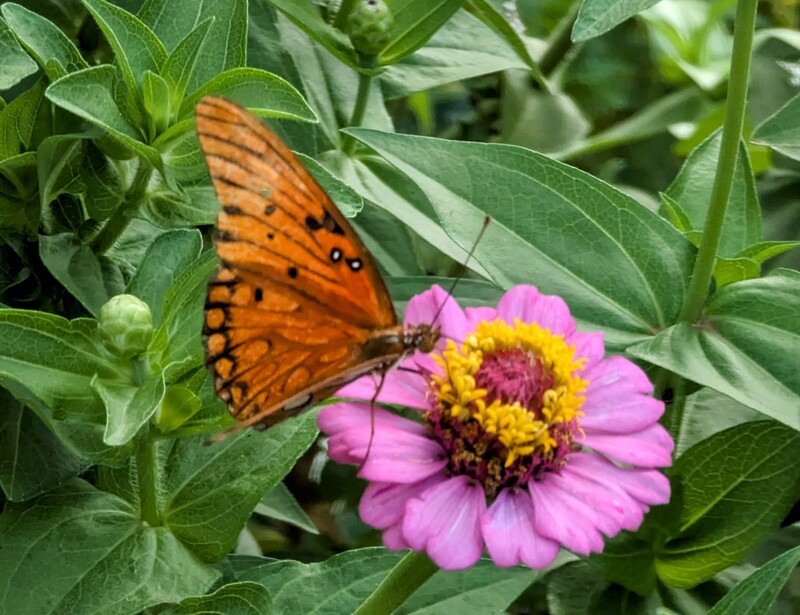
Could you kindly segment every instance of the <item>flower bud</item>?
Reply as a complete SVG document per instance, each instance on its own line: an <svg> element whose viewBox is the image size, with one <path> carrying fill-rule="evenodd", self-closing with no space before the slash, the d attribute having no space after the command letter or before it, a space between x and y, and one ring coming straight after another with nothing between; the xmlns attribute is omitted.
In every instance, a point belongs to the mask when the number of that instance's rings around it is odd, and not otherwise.
<svg viewBox="0 0 800 615"><path fill-rule="evenodd" d="M365 56L374 56L379 54L386 46L390 40L394 19L390 9L383 0L358 0L349 17L348 29L350 39L356 51Z"/></svg>
<svg viewBox="0 0 800 615"><path fill-rule="evenodd" d="M99 329L100 337L107 349L119 357L130 358L134 357L145 351L153 336L152 314L148 305L133 295L123 294L112 298L101 308L99 320Z"/></svg>

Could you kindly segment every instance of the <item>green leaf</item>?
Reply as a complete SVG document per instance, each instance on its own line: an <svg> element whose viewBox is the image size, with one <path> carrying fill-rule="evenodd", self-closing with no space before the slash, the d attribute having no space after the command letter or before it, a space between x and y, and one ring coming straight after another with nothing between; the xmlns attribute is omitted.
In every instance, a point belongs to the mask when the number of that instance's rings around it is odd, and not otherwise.
<svg viewBox="0 0 800 615"><path fill-rule="evenodd" d="M672 488L682 494L679 533L665 544L657 554L656 566L659 577L670 586L682 588L691 587L708 579L718 572L737 562L777 528L795 500L798 488L800 433L769 420L737 426L717 434L694 446L681 457L673 468L672 475L677 485Z"/></svg>
<svg viewBox="0 0 800 615"><path fill-rule="evenodd" d="M451 295L462 307L495 306L503 294L503 289L491 283L481 280L465 278L458 279L454 288L455 278L445 278L434 276L409 276L407 277L389 277L386 282L398 313L402 314L409 300L414 296L430 289L432 285L436 284L448 291L453 288Z"/></svg>
<svg viewBox="0 0 800 615"><path fill-rule="evenodd" d="M28 52L45 72L49 80L53 81L63 76L67 73L88 68L88 65L68 36L52 22L38 14L27 9L15 3L7 2L0 7L0 11L22 44Z"/></svg>
<svg viewBox="0 0 800 615"><path fill-rule="evenodd" d="M162 307L162 320L151 347L165 347L160 366L163 370L173 363L184 364L188 367L194 367L202 360L203 352L201 337L203 310L208 281L217 265L217 259L212 249L204 253L180 274L170 286L165 295Z"/></svg>
<svg viewBox="0 0 800 615"><path fill-rule="evenodd" d="M800 547L796 547L773 559L753 573L746 579L740 582L709 611L707 615L768 615L773 612L779 591L788 581L792 573L800 561Z"/></svg>
<svg viewBox="0 0 800 615"><path fill-rule="evenodd" d="M101 128L116 142L145 158L160 169L162 159L156 150L143 142L143 136L136 127L129 123L121 113L117 106L112 93L114 88L115 70L112 65L101 65L69 74L50 85L46 92L47 98L57 105Z"/></svg>
<svg viewBox="0 0 800 615"><path fill-rule="evenodd" d="M264 587L256 583L250 582L239 582L228 584L220 588L212 594L195 598L188 598L182 601L179 606L169 606L158 615L207 615L211 614L238 615L263 615L274 612L271 605L271 597Z"/></svg>
<svg viewBox="0 0 800 615"><path fill-rule="evenodd" d="M463 247L473 245L488 213L493 220L476 249L475 258L504 289L520 283L535 284L542 292L563 295L574 315L589 325L605 329L607 343L623 345L647 337L677 319L691 265L691 247L671 225L628 197L594 177L523 148L502 145L455 142L359 129L349 131L410 177L424 190L441 220L444 230Z"/></svg>
<svg viewBox="0 0 800 615"><path fill-rule="evenodd" d="M160 405L165 393L165 386L163 373L151 375L141 386L135 386L121 382L108 381L96 377L92 379L91 386L103 401L105 405L108 418L103 439L108 446L121 446L131 441L142 426L146 424L155 413Z"/></svg>
<svg viewBox="0 0 800 615"><path fill-rule="evenodd" d="M796 241L764 241L749 246L740 252L737 256L751 259L760 264L761 264L774 257L800 246L800 242Z"/></svg>
<svg viewBox="0 0 800 615"><path fill-rule="evenodd" d="M178 383L168 386L155 415L155 423L162 432L174 431L183 425L200 410L203 401L188 387Z"/></svg>
<svg viewBox="0 0 800 615"><path fill-rule="evenodd" d="M401 558L402 554L389 552L382 548L353 549L320 563L304 564L292 561L279 561L253 566L237 575L237 580L251 580L263 584L273 597L275 612L316 612L353 613ZM409 600L394 612L398 615L417 613L425 615L459 613L502 613L526 587L539 577L540 573L522 567L502 569L495 567L489 560L482 560L470 569L452 572L438 572L417 590Z"/></svg>
<svg viewBox="0 0 800 615"><path fill-rule="evenodd" d="M670 327L652 339L628 348L628 354L675 372L688 379L721 392L737 401L800 431L800 373L788 357L794 356L800 336L800 274L786 270L780 270L767 277L724 286L711 300L701 323L695 326L683 323Z"/></svg>
<svg viewBox="0 0 800 615"><path fill-rule="evenodd" d="M89 216L96 221L106 220L116 209L123 199L125 191L119 169L112 160L105 155L91 140L87 145L81 168L81 178L85 187L84 205Z"/></svg>
<svg viewBox="0 0 800 615"><path fill-rule="evenodd" d="M248 25L247 0L214 0L214 2L176 2L172 0L146 0L139 13L140 20L149 25L166 47L174 53L183 38L199 24L210 18L215 19L199 54L186 91L192 92L221 72L246 65L246 52Z"/></svg>
<svg viewBox="0 0 800 615"><path fill-rule="evenodd" d="M719 255L725 257L734 257L743 249L762 240L762 230L761 211L746 145L741 142L731 194L729 198L724 220ZM694 150L689 156L680 172L666 192L669 197L679 204L691 221L694 229L698 231L703 230L715 177L721 137L721 132L717 131Z"/></svg>
<svg viewBox="0 0 800 615"><path fill-rule="evenodd" d="M268 0L273 6L284 14L296 25L304 31L337 58L355 70L359 68L357 55L348 38L342 31L334 27L323 20L316 5L310 0Z"/></svg>
<svg viewBox="0 0 800 615"><path fill-rule="evenodd" d="M572 33L572 42L579 42L596 37L608 31L629 18L658 3L661 0L583 0Z"/></svg>
<svg viewBox="0 0 800 615"><path fill-rule="evenodd" d="M391 10L394 18L391 40L379 54L377 62L381 65L389 65L394 64L411 54L427 42L443 24L447 22L461 6L461 0L389 0L387 4Z"/></svg>
<svg viewBox="0 0 800 615"><path fill-rule="evenodd" d="M37 165L40 205L43 210L61 194L80 194L86 190L82 178L82 165L86 142L84 139L69 135L55 135L44 140L38 149Z"/></svg>
<svg viewBox="0 0 800 615"><path fill-rule="evenodd" d="M752 140L756 143L764 144L787 156L796 160L800 160L800 121L798 117L800 113L800 94L798 94L756 128Z"/></svg>
<svg viewBox="0 0 800 615"><path fill-rule="evenodd" d="M164 528L149 527L138 518L132 505L113 495L99 491L84 481L76 479L26 506L9 505L0 518L0 580L0 613L93 613L128 615L163 602L175 602L206 591L220 574L200 562Z"/></svg>
<svg viewBox="0 0 800 615"><path fill-rule="evenodd" d="M124 292L137 296L148 304L151 310L154 326L158 326L161 321L162 305L165 295L177 276L187 267L199 257L202 246L202 237L198 230L192 229L181 229L167 232L158 237L148 248L135 274Z"/></svg>
<svg viewBox="0 0 800 615"><path fill-rule="evenodd" d="M207 39L210 29L216 18L211 17L196 25L176 46L167 59L161 70L161 74L168 84L170 91L170 107L175 110L180 108L199 58L201 50Z"/></svg>
<svg viewBox="0 0 800 615"><path fill-rule="evenodd" d="M713 272L716 283L719 287L729 284L755 278L760 274L760 264L752 259L739 257L729 258L718 257L715 262Z"/></svg>
<svg viewBox="0 0 800 615"><path fill-rule="evenodd" d="M332 199L342 214L349 218L355 217L364 208L364 203L362 197L351 187L336 177L316 160L302 154L298 153L298 157L303 164L325 191Z"/></svg>
<svg viewBox="0 0 800 615"><path fill-rule="evenodd" d="M538 65L531 55L531 51L526 41L524 34L519 33L509 22L506 16L497 3L490 0L468 0L465 7L487 25L506 41L518 56L530 69L530 76L540 84L546 92L550 92L550 88Z"/></svg>
<svg viewBox="0 0 800 615"><path fill-rule="evenodd" d="M250 430L211 446L204 446L205 436L181 439L174 447L167 464L164 487L168 494L163 510L163 518L166 527L203 560L211 562L221 559L235 544L241 530L256 505L265 493L277 485L317 437L316 413L308 413L286 421L262 434Z"/></svg>
<svg viewBox="0 0 800 615"><path fill-rule="evenodd" d="M529 69L528 65L496 33L477 18L465 11L458 11L418 50L398 63L387 67L379 77L386 99L393 99L461 80L514 68Z"/></svg>
<svg viewBox="0 0 800 615"><path fill-rule="evenodd" d="M693 245L699 246L702 235L701 232L694 230L692 222L681 206L673 199L665 193L659 193L659 198L661 205L661 209L664 215L673 225L678 230L691 241Z"/></svg>
<svg viewBox="0 0 800 615"><path fill-rule="evenodd" d="M171 115L170 100L170 88L167 82L160 76L150 71L146 71L143 78L142 91L143 104L148 117L148 128L151 142L160 134L166 131L170 124Z"/></svg>
<svg viewBox="0 0 800 615"><path fill-rule="evenodd" d="M37 125L44 109L49 116L49 109L44 99L44 80L39 80L32 87L21 94L0 111L0 159L5 167L8 163L7 159L22 153L29 148L35 148L34 137Z"/></svg>
<svg viewBox="0 0 800 615"><path fill-rule="evenodd" d="M90 247L84 244L72 233L62 233L54 236L40 236L39 245L39 252L43 263L54 277L95 317L99 315L100 308L112 297L122 293L124 289L124 283L118 266L106 256L95 254Z"/></svg>
<svg viewBox="0 0 800 615"><path fill-rule="evenodd" d="M92 15L113 50L124 81L129 89L129 94L142 90L144 74L148 71L157 74L167 57L164 46L155 34L139 19L126 11L103 0L81 0Z"/></svg>
<svg viewBox="0 0 800 615"><path fill-rule="evenodd" d="M555 155L558 159L564 160L626 144L636 142L667 131L670 126L683 122L691 122L702 112L706 105L706 100L700 90L694 87L689 87L659 98L652 103L644 107L626 119L608 128L581 140Z"/></svg>
<svg viewBox="0 0 800 615"><path fill-rule="evenodd" d="M226 97L250 109L254 114L264 117L282 118L317 122L317 116L294 87L282 78L262 70L253 68L235 68L220 74L209 81L185 99L178 114L181 119L191 116L197 103L205 96L211 94Z"/></svg>
<svg viewBox="0 0 800 615"><path fill-rule="evenodd" d="M10 502L22 502L38 495L54 487L82 471L83 463L68 451L40 419L33 412L11 396L9 392L0 388L0 477L0 487Z"/></svg>
<svg viewBox="0 0 800 615"><path fill-rule="evenodd" d="M149 193L144 205L139 211L141 217L164 229L173 228L184 228L188 226L209 225L215 223L220 207L212 186L206 185L180 186L180 193L170 189L162 190L157 189ZM208 172L204 169L204 175Z"/></svg>
<svg viewBox="0 0 800 615"><path fill-rule="evenodd" d="M3 59L3 69L0 73L0 90L6 90L16 85L26 77L37 71L37 65L20 45L8 24L0 18L0 55Z"/></svg>
<svg viewBox="0 0 800 615"><path fill-rule="evenodd" d="M288 523L312 534L318 535L319 531L283 482L276 485L268 494L264 496L255 508L254 512L267 517Z"/></svg>

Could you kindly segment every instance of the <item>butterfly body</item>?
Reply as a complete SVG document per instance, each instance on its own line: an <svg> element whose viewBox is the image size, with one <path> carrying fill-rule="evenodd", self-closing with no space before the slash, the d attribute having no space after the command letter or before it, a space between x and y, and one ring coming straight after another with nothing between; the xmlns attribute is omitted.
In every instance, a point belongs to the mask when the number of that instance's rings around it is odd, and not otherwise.
<svg viewBox="0 0 800 615"><path fill-rule="evenodd" d="M207 363L214 377L216 393L227 404L231 414L245 425L269 426L323 400L346 383L371 372L384 371L415 350L430 352L438 341L439 329L425 323L407 328L399 324L387 290L371 255L334 203L278 137L246 110L222 98L205 97L196 108L198 135L221 208L215 241L221 267L209 284L204 327Z"/></svg>

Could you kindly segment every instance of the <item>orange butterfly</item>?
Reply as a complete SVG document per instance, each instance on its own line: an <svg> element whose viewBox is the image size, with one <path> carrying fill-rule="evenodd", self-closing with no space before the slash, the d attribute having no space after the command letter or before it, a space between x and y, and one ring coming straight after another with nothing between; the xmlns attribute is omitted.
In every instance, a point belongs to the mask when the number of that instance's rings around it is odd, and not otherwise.
<svg viewBox="0 0 800 615"><path fill-rule="evenodd" d="M282 141L249 112L224 98L206 97L196 107L197 133L222 210L218 215L215 243L221 266L210 283L205 310L206 361L214 377L216 392L242 426L266 428L317 403L348 382L373 371L383 371L416 349L430 353L439 337L439 329L427 324L406 328L399 324L389 294L371 255L329 197Z"/></svg>

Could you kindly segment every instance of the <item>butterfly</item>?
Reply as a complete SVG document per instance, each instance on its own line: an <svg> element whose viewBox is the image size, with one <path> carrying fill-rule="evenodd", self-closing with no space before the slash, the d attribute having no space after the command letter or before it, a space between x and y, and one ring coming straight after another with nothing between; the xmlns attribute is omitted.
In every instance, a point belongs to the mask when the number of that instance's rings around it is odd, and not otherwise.
<svg viewBox="0 0 800 615"><path fill-rule="evenodd" d="M204 316L206 363L214 378L215 392L242 426L252 426L263 429L322 401L343 385L371 372L383 373L413 351L432 352L439 337L439 328L426 323L404 328L397 319L389 293L372 256L342 213L287 146L255 116L233 102L217 97L204 97L196 107L196 130L222 211L218 214L215 244L221 265L209 284Z"/></svg>

